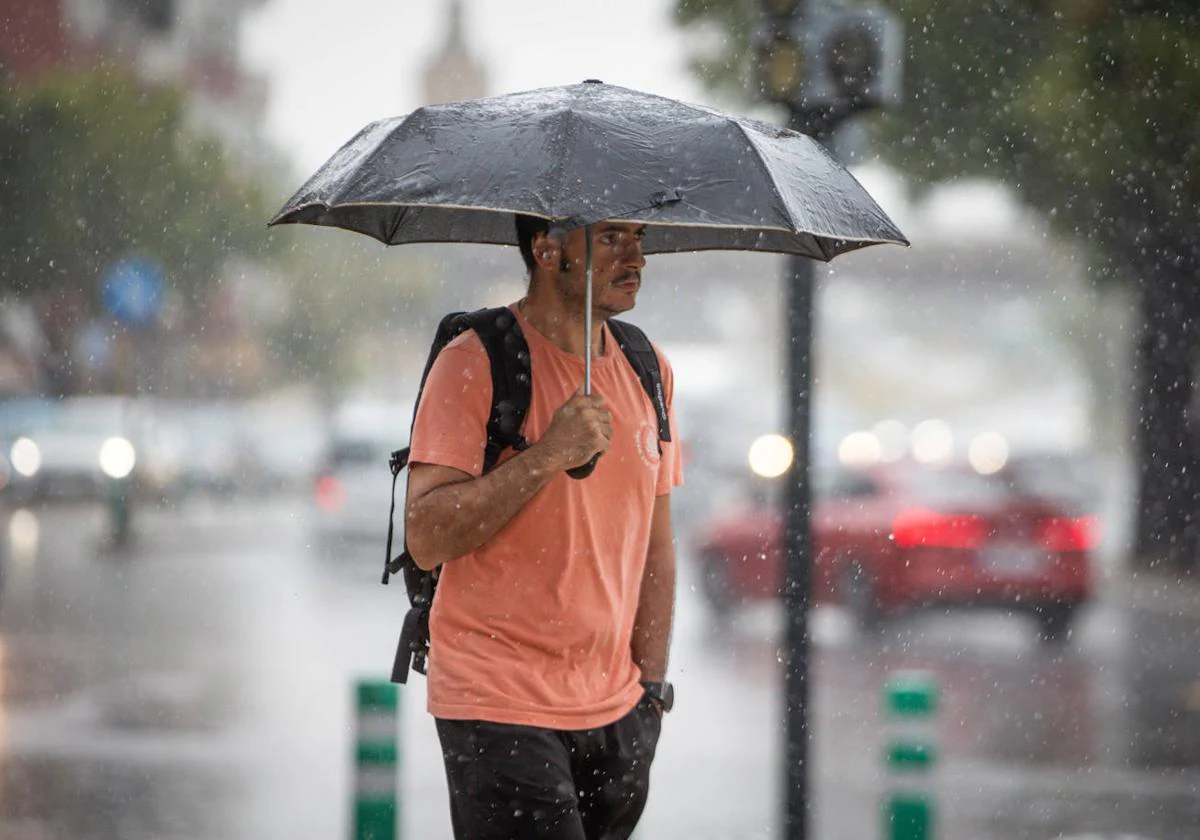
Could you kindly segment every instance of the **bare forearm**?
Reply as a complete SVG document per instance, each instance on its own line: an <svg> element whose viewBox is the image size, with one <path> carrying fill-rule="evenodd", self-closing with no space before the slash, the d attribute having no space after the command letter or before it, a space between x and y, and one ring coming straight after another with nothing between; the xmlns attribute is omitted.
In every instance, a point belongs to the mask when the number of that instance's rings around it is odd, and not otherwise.
<svg viewBox="0 0 1200 840"><path fill-rule="evenodd" d="M653 547L648 554L631 644L633 661L640 667L644 680L659 681L666 679L675 597L675 554L673 542L668 542L663 546Z"/></svg>
<svg viewBox="0 0 1200 840"><path fill-rule="evenodd" d="M519 453L483 476L438 487L410 503L406 513L406 537L409 550L420 568L430 569L473 551L492 537L511 520L522 507L561 471L552 457L536 445Z"/></svg>

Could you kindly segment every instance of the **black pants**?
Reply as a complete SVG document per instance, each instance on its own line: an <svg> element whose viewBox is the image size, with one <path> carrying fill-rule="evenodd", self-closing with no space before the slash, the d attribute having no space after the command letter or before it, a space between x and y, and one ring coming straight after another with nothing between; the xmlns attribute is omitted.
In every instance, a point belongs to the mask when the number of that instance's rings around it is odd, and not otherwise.
<svg viewBox="0 0 1200 840"><path fill-rule="evenodd" d="M450 798L452 824L456 840L624 840L631 835L646 805L650 769L661 727L661 717L648 698L643 698L627 716L605 727L574 732L486 722L437 719L436 723L445 761Z"/></svg>

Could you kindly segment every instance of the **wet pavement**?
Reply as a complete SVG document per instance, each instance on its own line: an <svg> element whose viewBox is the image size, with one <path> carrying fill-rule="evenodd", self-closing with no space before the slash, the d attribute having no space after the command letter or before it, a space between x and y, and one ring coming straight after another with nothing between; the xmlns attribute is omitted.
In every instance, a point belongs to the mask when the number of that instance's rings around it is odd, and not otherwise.
<svg viewBox="0 0 1200 840"><path fill-rule="evenodd" d="M100 512L81 506L18 516L8 531L0 609L0 838L125 840L349 837L353 682L387 674L401 617L402 587L379 587L377 545L333 551L312 536L304 499L281 499L234 507L199 501L171 511L141 511L137 542L120 553L103 546ZM1064 838L1196 840L1200 830L1200 607L1192 590L1145 577L1111 586L1063 649L1046 648L1022 618L988 614L923 617L899 623L880 639L860 639L837 609L814 614L812 837L883 838L878 814L889 782L879 756L888 724L880 712L880 684L894 670L918 667L938 675L943 699L934 731L943 757L929 785L938 810L938 838L1008 840ZM777 639L781 617L773 605L748 610L728 629L713 626L684 564L672 669L679 700L665 725L640 838L765 838L779 836L780 681ZM401 713L403 838L449 836L440 758L419 677L404 693Z"/></svg>

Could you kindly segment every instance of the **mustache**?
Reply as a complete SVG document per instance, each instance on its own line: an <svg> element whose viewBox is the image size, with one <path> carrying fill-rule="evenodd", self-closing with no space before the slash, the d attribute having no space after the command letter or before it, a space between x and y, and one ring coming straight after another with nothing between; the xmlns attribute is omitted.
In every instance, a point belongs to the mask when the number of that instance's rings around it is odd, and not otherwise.
<svg viewBox="0 0 1200 840"><path fill-rule="evenodd" d="M642 281L641 272L636 270L622 273L613 279L612 284L614 285L624 283L630 280L635 280L639 283Z"/></svg>

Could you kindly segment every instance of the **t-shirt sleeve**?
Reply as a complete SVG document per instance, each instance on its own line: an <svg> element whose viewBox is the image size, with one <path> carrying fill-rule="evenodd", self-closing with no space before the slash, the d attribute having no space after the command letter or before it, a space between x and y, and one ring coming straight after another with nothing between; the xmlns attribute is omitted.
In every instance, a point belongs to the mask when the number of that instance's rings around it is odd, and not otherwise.
<svg viewBox="0 0 1200 840"><path fill-rule="evenodd" d="M678 429L673 401L673 371L667 359L659 348L654 346L658 357L668 409L668 416L671 441L662 443L662 456L660 460L655 491L656 495L661 496L669 494L673 488L683 484L682 456Z"/></svg>
<svg viewBox="0 0 1200 840"><path fill-rule="evenodd" d="M410 457L410 462L442 465L476 476L481 475L487 436L486 427L491 404L492 390L490 365L483 345L473 332L468 331L443 348L436 358L425 383L413 426Z"/></svg>

